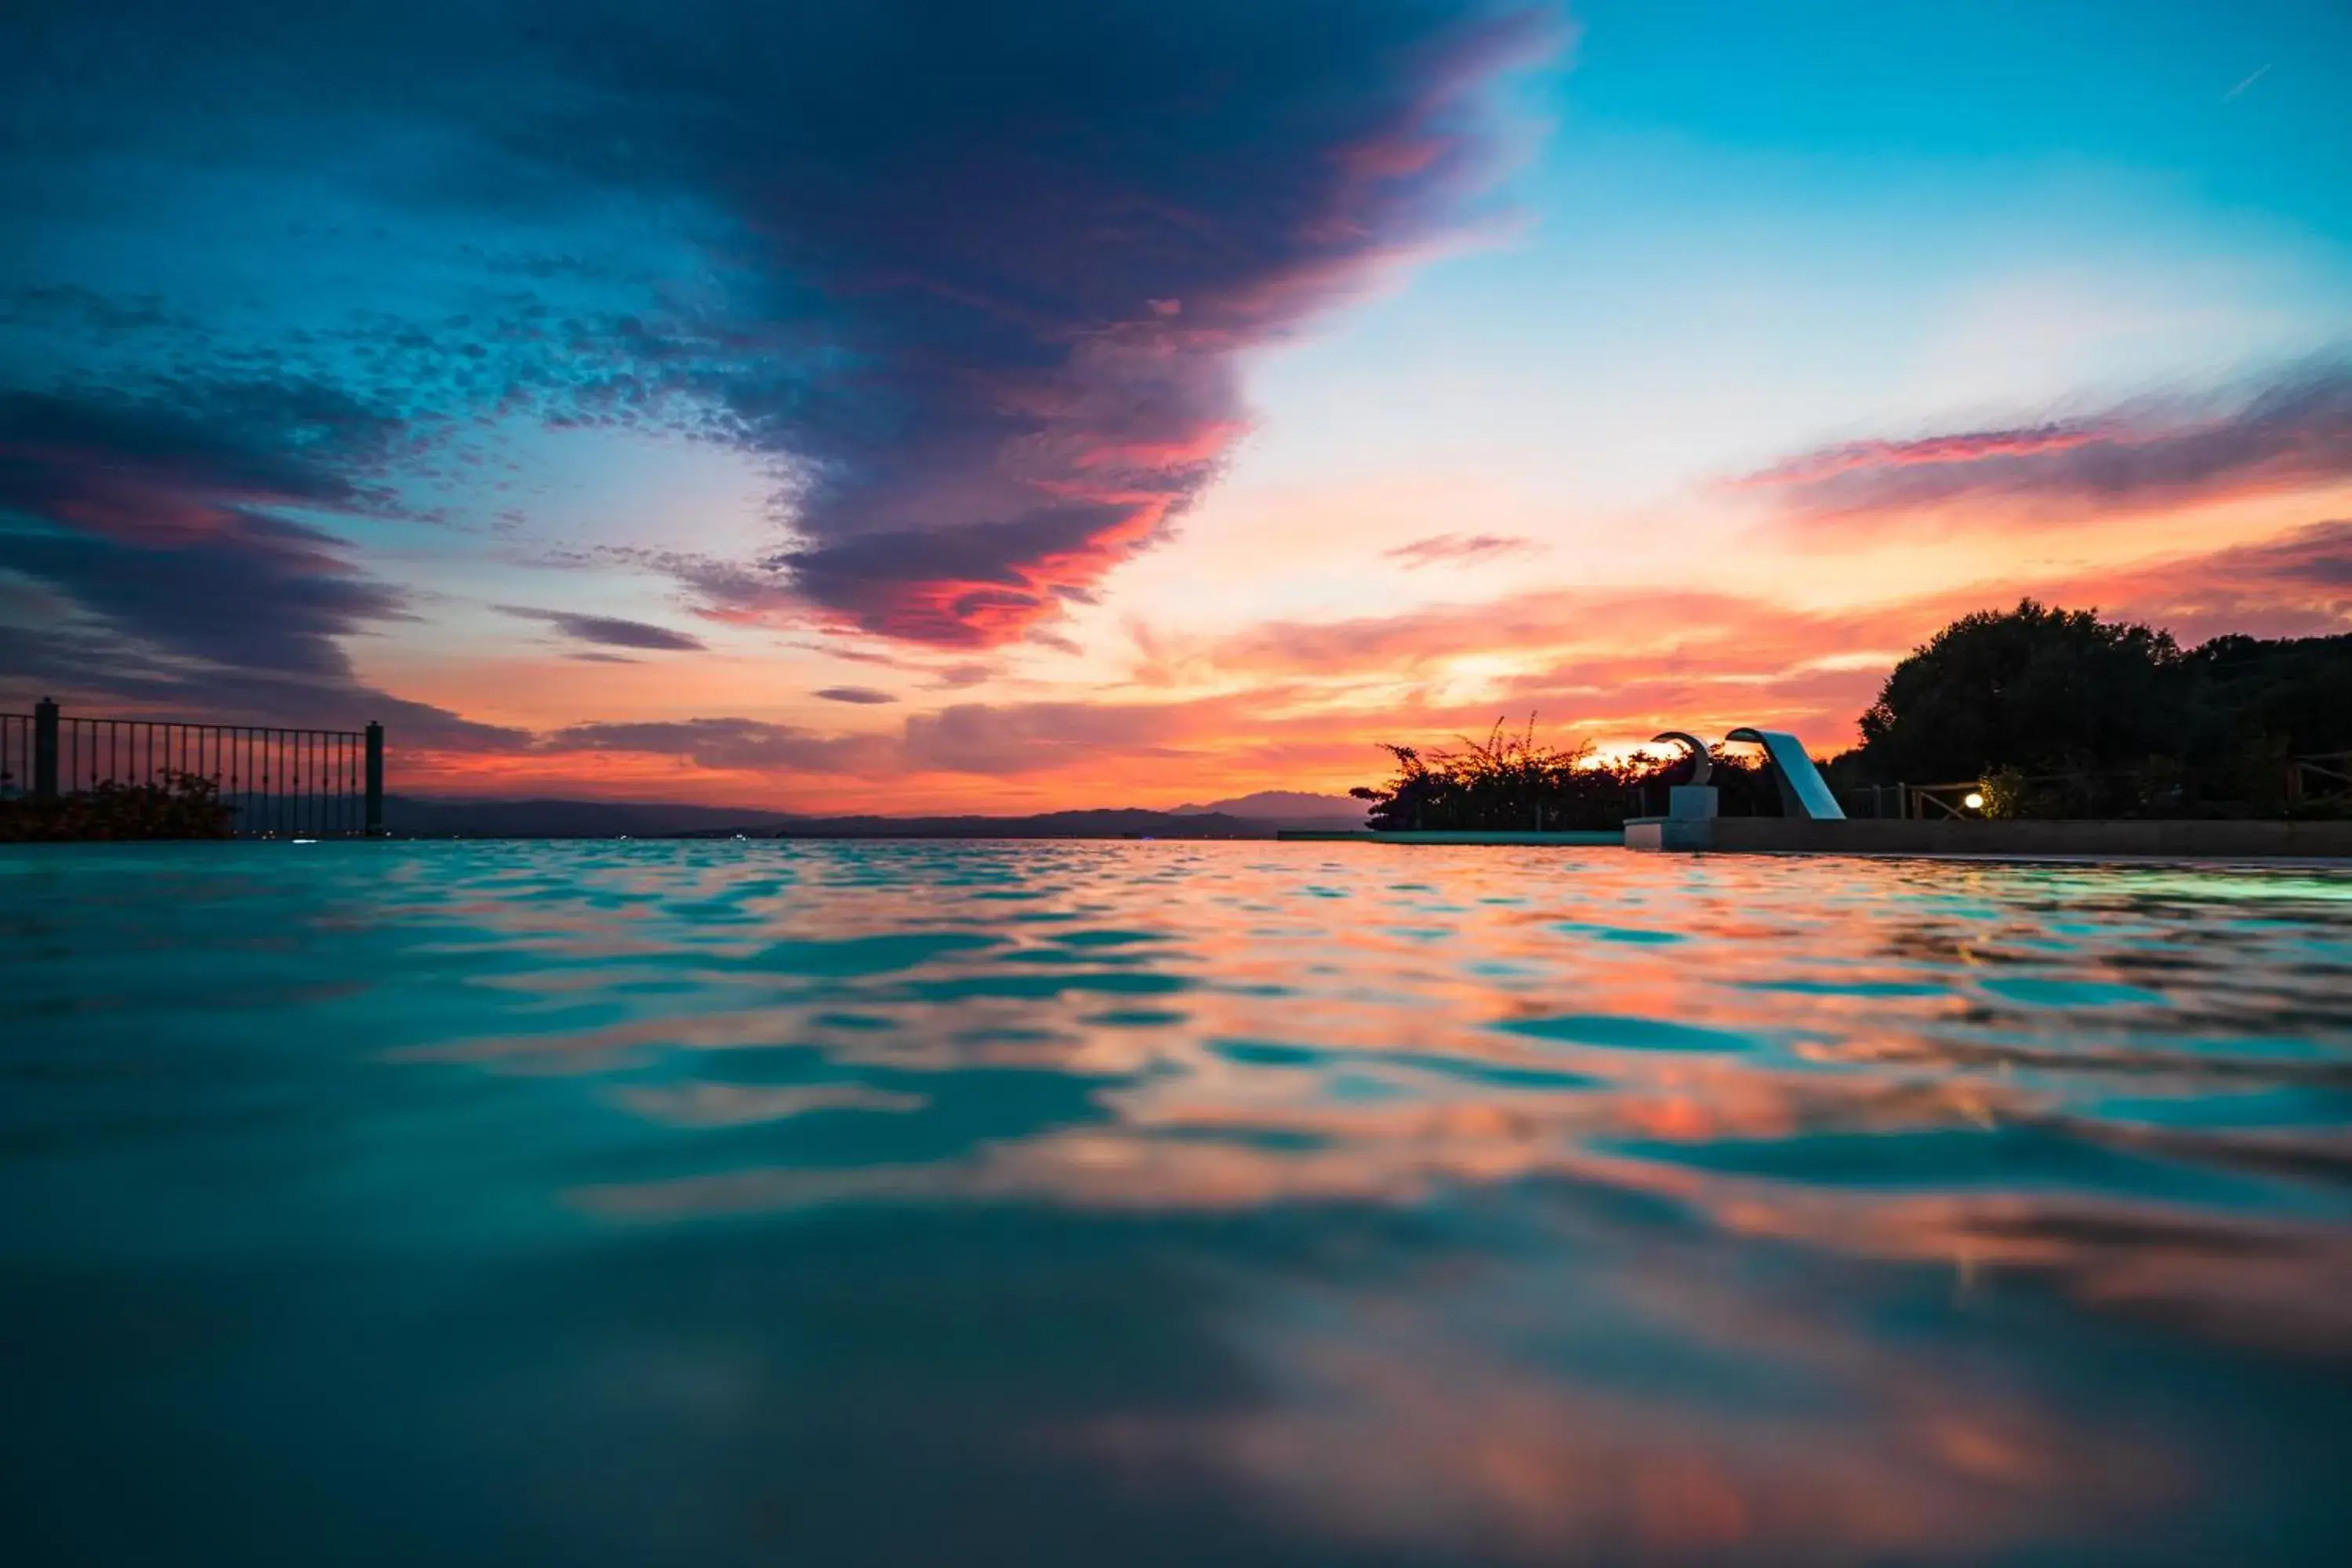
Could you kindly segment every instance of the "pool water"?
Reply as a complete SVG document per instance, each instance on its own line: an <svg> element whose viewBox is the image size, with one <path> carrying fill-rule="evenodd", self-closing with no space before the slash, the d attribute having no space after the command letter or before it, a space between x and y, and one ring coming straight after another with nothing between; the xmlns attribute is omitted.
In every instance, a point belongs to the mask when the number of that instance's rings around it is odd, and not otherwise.
<svg viewBox="0 0 2352 1568"><path fill-rule="evenodd" d="M2352 871L2134 868L1302 844L602 842L26 847L0 854L0 1351L7 1534L41 1563L737 1563L2342 1561L2352 1503Z"/></svg>

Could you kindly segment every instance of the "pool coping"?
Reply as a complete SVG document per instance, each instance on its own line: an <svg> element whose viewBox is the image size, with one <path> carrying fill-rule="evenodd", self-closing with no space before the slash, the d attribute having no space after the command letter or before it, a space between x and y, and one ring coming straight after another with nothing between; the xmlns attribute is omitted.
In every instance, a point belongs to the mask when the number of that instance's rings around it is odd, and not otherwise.
<svg viewBox="0 0 2352 1568"><path fill-rule="evenodd" d="M1643 851L2069 861L2189 860L2305 861L2320 864L2352 860L2352 821L2120 819L2071 821L1851 819L1828 821L1776 817L1720 817L1705 819L1636 818L1616 832L1281 830L1276 839L1293 842L1588 847L1619 847Z"/></svg>

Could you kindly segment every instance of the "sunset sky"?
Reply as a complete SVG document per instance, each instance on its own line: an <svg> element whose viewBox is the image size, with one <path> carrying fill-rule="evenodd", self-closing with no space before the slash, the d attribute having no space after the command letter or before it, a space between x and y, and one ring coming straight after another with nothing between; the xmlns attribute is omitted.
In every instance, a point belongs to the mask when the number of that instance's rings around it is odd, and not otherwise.
<svg viewBox="0 0 2352 1568"><path fill-rule="evenodd" d="M2352 631L2352 13L2335 0L1930 5L1591 0L1565 8L1416 0L863 0L859 3L19 0L0 31L0 710L52 694L74 711L388 727L396 792L597 795L836 812L1171 805L1276 788L1338 792L1381 774L1375 745L1527 719L1555 741L1769 723L1837 751L1893 661L1957 613L2035 597L2162 623L2183 638Z"/></svg>

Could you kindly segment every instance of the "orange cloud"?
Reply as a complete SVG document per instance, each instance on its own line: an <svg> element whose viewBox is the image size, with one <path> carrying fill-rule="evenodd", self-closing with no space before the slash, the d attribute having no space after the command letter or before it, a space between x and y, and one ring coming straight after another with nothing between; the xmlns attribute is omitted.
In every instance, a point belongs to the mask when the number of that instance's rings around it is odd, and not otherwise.
<svg viewBox="0 0 2352 1568"><path fill-rule="evenodd" d="M1631 743L1670 726L1717 732L1741 723L1773 722L1827 752L1853 743L1854 721L1896 660L1956 616L2035 596L2169 626L2190 642L2229 631L2307 636L2352 626L2352 520L2308 523L2252 543L2166 556L2110 572L2012 573L1833 610L1711 590L1642 587L1554 589L1328 622L1273 622L1213 638L1143 630L1135 679L1117 691L923 707L924 692L908 692L906 716L889 731L840 731L732 717L577 725L546 733L530 752L403 760L407 776L472 793L532 788L831 811L972 810L977 781L987 781L982 810L1005 813L1091 805L1160 805L1270 787L1340 791L1381 773L1375 742L1436 740L1535 713L1547 737Z"/></svg>
<svg viewBox="0 0 2352 1568"><path fill-rule="evenodd" d="M2168 628L2186 642L2230 633L2278 637L2337 635L2352 624L2352 520L2333 520L2308 524L2270 540L2206 553L2175 557L2057 588L2052 596L2071 603L2098 603L2109 612Z"/></svg>

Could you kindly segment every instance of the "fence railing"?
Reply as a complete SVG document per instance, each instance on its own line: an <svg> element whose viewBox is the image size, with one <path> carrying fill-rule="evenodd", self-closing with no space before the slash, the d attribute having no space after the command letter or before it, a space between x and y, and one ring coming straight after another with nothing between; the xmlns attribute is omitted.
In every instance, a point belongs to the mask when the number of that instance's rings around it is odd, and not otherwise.
<svg viewBox="0 0 2352 1568"><path fill-rule="evenodd" d="M2286 784L2288 799L2298 802L2309 799L2331 799L2352 793L2352 751L2291 758Z"/></svg>
<svg viewBox="0 0 2352 1568"><path fill-rule="evenodd" d="M2144 796L2136 805L2126 800L2126 810L2146 809L2148 795L2186 811L2202 801L2210 808L2218 792L2231 798L2243 795L2256 775L2245 766L2183 767L2165 776L2132 770L2088 770L2019 776L2015 782L2029 789L2063 792L2072 789L2086 800L2096 801L2103 788L2108 791L2110 810L2116 785L2130 786L2122 793ZM1972 819L1981 815L1986 784L1982 779L1936 784L1869 785L1837 792L1842 805L1850 816L1890 816L1935 820ZM2264 788L2274 805L2290 806L2352 797L2352 752L2286 757L2275 764L2259 764L2272 782Z"/></svg>
<svg viewBox="0 0 2352 1568"><path fill-rule="evenodd" d="M373 721L362 731L70 717L45 699L31 714L0 714L0 797L55 798L112 787L168 786L187 774L209 780L232 812L232 832L240 837L374 837L383 833L383 730Z"/></svg>

